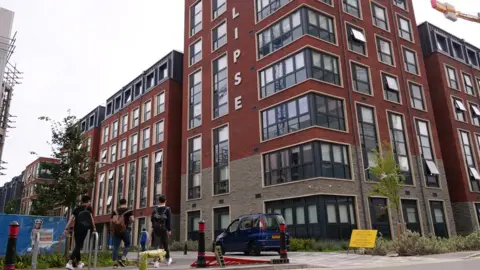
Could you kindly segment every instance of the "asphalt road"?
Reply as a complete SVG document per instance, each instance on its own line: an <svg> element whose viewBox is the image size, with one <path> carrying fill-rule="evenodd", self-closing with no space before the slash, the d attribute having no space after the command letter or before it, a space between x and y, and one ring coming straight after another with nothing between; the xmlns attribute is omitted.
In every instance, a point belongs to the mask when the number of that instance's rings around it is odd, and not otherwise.
<svg viewBox="0 0 480 270"><path fill-rule="evenodd" d="M438 263L426 264L408 265L391 267L367 268L374 270L433 270L480 270L480 259L470 259L468 260L457 261L449 262ZM325 270L335 269L336 270L341 270L345 269L352 270L362 270L366 268L322 268Z"/></svg>

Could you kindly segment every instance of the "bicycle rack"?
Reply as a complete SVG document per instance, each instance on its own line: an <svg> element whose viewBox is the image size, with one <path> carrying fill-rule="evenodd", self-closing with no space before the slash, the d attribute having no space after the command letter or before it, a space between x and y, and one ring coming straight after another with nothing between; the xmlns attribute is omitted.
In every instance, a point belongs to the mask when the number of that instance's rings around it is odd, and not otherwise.
<svg viewBox="0 0 480 270"><path fill-rule="evenodd" d="M94 258L93 269L95 269L97 264L98 246L99 240L98 242L98 237L99 237L97 232L93 232L91 235L93 238L93 243L88 243L88 269L90 270L91 268L91 255L93 248L94 250ZM90 238L88 242L92 241L91 240Z"/></svg>
<svg viewBox="0 0 480 270"><path fill-rule="evenodd" d="M39 252L39 248L40 234L38 231L35 235L34 243L32 247L32 270L36 270L37 268L37 257Z"/></svg>

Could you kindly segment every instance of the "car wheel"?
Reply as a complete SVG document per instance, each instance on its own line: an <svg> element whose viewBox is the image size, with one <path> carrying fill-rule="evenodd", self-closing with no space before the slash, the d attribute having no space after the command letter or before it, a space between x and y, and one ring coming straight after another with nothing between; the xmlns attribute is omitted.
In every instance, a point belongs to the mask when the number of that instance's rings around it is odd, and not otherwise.
<svg viewBox="0 0 480 270"><path fill-rule="evenodd" d="M249 249L248 251L249 255L254 256L260 256L261 252L261 251L257 244L253 242L252 241L249 245Z"/></svg>

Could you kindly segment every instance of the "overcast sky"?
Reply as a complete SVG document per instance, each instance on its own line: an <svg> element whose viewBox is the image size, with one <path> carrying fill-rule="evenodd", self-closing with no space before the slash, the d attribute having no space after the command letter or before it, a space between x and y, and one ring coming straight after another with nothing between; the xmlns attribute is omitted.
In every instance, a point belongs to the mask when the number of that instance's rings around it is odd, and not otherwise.
<svg viewBox="0 0 480 270"><path fill-rule="evenodd" d="M16 176L37 157L28 153L32 150L42 156L50 156L51 151L46 142L50 139L51 133L47 123L36 120L40 116L49 116L60 120L70 108L76 117L82 117L99 105L150 66L173 49L183 51L184 0L88 0L76 1L54 0L0 0L0 6L15 11L14 28L17 32L17 49L12 59L23 73L22 84L16 87L12 103L11 114L17 116L14 129L9 130L3 157L8 162L5 176L0 176L0 185ZM460 20L454 23L446 20L442 14L433 10L430 5L430 0L413 0L418 24L427 20L475 45L480 47L480 24ZM459 10L476 14L480 11L480 0L448 0Z"/></svg>

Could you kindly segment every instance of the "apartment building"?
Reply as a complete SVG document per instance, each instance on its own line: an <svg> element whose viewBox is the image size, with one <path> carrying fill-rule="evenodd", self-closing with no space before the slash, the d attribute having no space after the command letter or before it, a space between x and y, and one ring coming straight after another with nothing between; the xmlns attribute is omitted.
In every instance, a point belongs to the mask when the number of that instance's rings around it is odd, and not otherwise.
<svg viewBox="0 0 480 270"><path fill-rule="evenodd" d="M15 213L20 213L20 208L22 196L23 184L23 171L21 174L12 178L12 180L4 184L0 189L0 213L6 213L9 207L13 206L11 210ZM14 201L13 205L11 205L10 201Z"/></svg>
<svg viewBox="0 0 480 270"><path fill-rule="evenodd" d="M389 204L386 198L369 196L376 181L368 168L373 163L371 151L380 148L383 141L390 142L405 179L405 187L402 192L402 213L408 229L427 235L448 236L455 235L455 228L433 109L411 0L375 0L371 1L349 0L186 0L185 10L184 79L183 96L182 141L181 240L198 238L198 220L206 220L207 239L211 240L229 225L243 227L234 219L243 214L265 212L282 213L292 236L331 239L348 239L354 228L375 228L388 238L396 232L397 217L383 206Z"/></svg>
<svg viewBox="0 0 480 270"><path fill-rule="evenodd" d="M28 165L25 170L23 176L23 181L24 185L22 193L20 212L22 214L29 215L32 209L32 203L36 198L35 189L37 184L41 183L45 184L50 182L54 180L53 176L52 176L50 171L42 166L42 164L47 163L59 163L59 160L53 158L43 157L38 157L37 159ZM62 215L65 210L60 207L53 209L50 215L57 216Z"/></svg>
<svg viewBox="0 0 480 270"><path fill-rule="evenodd" d="M106 103L105 118L101 124L101 138L99 152L99 166L97 175L94 204L94 215L98 227L96 231L103 232L102 237L103 241L108 240L110 215L117 206L120 199L125 198L133 209L135 218L133 239L135 244L141 230L150 226L149 218L160 194L166 195L174 217L174 225L179 224L180 206L180 167L182 88L183 53L172 51L108 99ZM174 229L173 236L177 237L179 231Z"/></svg>
<svg viewBox="0 0 480 270"><path fill-rule="evenodd" d="M434 113L436 120L442 124L437 126L438 132L438 137L442 151L457 231L462 234L480 230L480 166L480 72L480 48L476 47L462 39L437 27L431 23L425 22L418 27L420 34L424 58Z"/></svg>

